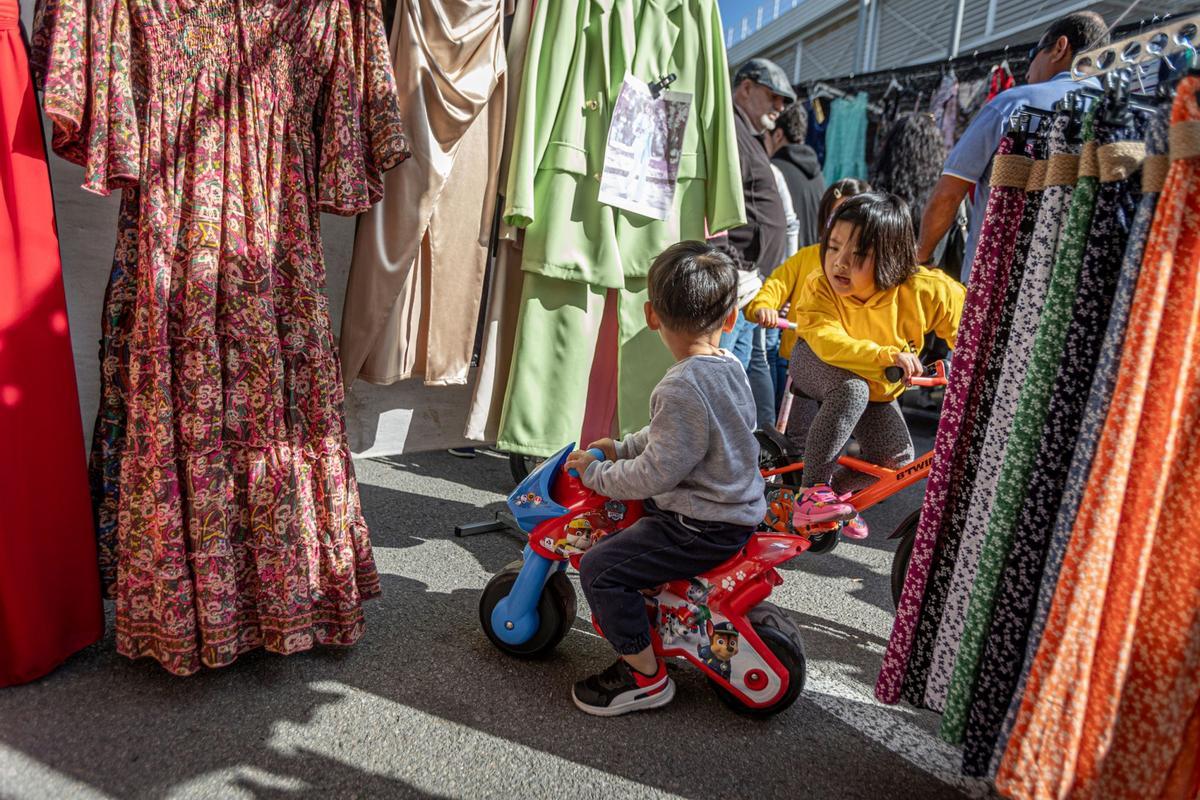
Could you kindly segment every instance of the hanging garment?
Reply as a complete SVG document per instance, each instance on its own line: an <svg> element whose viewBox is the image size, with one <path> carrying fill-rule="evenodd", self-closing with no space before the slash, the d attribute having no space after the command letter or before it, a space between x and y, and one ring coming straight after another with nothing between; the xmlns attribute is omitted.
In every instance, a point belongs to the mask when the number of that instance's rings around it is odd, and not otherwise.
<svg viewBox="0 0 1200 800"><path fill-rule="evenodd" d="M1146 157L1142 167L1142 198L1131 227L1104 339L1080 424L1080 428L1047 550L1018 684L1012 697L992 763L993 773L1006 744L1020 706L1028 674L1037 651L1055 592L1059 573L1086 485L1113 393L1132 302L1142 266L1143 255L1161 191L1169 169L1168 136L1170 111L1167 107L1151 122L1146 141Z"/></svg>
<svg viewBox="0 0 1200 800"><path fill-rule="evenodd" d="M506 222L525 229L523 269L549 277L611 288L624 288L626 278L645 278L653 259L665 248L681 240L705 238L705 222L713 234L745 223L732 100L718 8L715 0L612 0L606 3L536 3L518 110L504 215ZM678 77L669 89L694 95L682 145L673 214L662 222L599 203L598 191L612 113L626 73L649 83L672 73Z"/></svg>
<svg viewBox="0 0 1200 800"><path fill-rule="evenodd" d="M921 221L926 204L941 175L947 152L943 142L943 137L929 114L907 113L892 122L887 133L886 141L871 169L870 181L874 190L889 192L902 198L908 205L915 232L919 239ZM1013 159L1023 159L1023 154L1013 154Z"/></svg>
<svg viewBox="0 0 1200 800"><path fill-rule="evenodd" d="M952 69L942 79L931 101L930 108L933 113L935 122L942 134L946 150L952 149L957 138L955 134L958 121L958 81Z"/></svg>
<svg viewBox="0 0 1200 800"><path fill-rule="evenodd" d="M986 256L971 278L959 328L958 341L953 357L950 381L943 404L935 445L934 457L911 561L880 676L875 689L876 696L883 702L895 703L899 698L909 646L920 610L926 575L939 527L942 504L956 480L955 472L956 440L975 423L973 393L975 385L972 376L977 368L977 357L989 351L998 298L1002 298L1007 280L1006 269L1012 258L1004 252L1006 243L1012 240L1011 232L1012 220L1021 213L1013 201L1020 196L1019 191L1010 192L997 192L994 206L989 201L990 223ZM1022 162L1029 169L1029 163L1001 158L1013 167L1002 169L1003 175L1013 171L1012 182L1019 183ZM1001 140L1001 157L1009 155L1012 141Z"/></svg>
<svg viewBox="0 0 1200 800"><path fill-rule="evenodd" d="M926 697L926 685L942 612L958 552L963 521L970 503L972 485L976 477L987 431L987 421L991 413L1004 363L1003 357L1013 325L1028 256L1037 224L1048 162L1045 158L1045 142L1030 142L1030 152L1043 156L1030 166L1025 187L1010 185L1023 193L1024 203L1016 236L1011 247L1011 258L997 268L1007 277L1003 286L997 286L998 295L988 347L976 357L970 424L963 427L955 447L953 475L945 500L938 510L941 520L941 532L927 584L925 598L904 680L903 697L909 703L941 711L944 706L944 695ZM999 247L1008 248L1011 234L1006 224L991 233ZM1007 171L1007 163L1000 165Z"/></svg>
<svg viewBox="0 0 1200 800"><path fill-rule="evenodd" d="M1168 779L1178 785L1177 763L1195 753L1197 727L1191 722L1200 696L1200 631L1200 531L1193 522L1200 486L1194 481L1200 462L1194 443L1200 435L1200 243L1194 211L1200 200L1200 149L1195 132L1200 113L1196 98L1200 80L1191 76L1180 83L1173 108L1170 171L1160 197L1132 307L1112 402L1060 574L1052 607L997 779L999 790L1012 797L1161 798Z"/></svg>
<svg viewBox="0 0 1200 800"><path fill-rule="evenodd" d="M472 357L491 234L505 119L505 56L503 44L502 0L403 0L399 6L390 44L402 118L409 122L407 133L414 157L408 167L385 175L383 199L360 219L348 283L339 342L344 384L348 389L357 377L382 385L421 375L426 385L466 384Z"/></svg>
<svg viewBox="0 0 1200 800"><path fill-rule="evenodd" d="M919 617L939 621L935 645L927 648L928 638L918 643L900 641L915 682L925 680L925 704L932 708L942 708L952 671L966 605L966 596L973 581L983 530L990 512L991 497L1003 457L1003 443L1016 402L1016 392L1009 390L1023 379L1055 253L1062 220L1077 173L1078 156L1070 153L1065 134L1069 118L1059 115L1047 135L1048 162L1045 192L1040 206L1038 223L1022 275L1020 294L1005 353L999 356L1004 362L993 407L987 420L985 444L980 453L980 466L971 486L970 508L963 530L942 529L941 538L960 542L951 572L934 572L933 580L913 601L925 598ZM927 680L921 677L926 660L930 664Z"/></svg>
<svg viewBox="0 0 1200 800"><path fill-rule="evenodd" d="M96 426L93 459L104 579L116 603L116 648L128 657L152 656L175 675L227 664L252 647L289 654L322 643L350 645L363 633L362 601L380 588L346 442L340 378L325 294L318 214L363 212L381 195L381 172L399 162L406 151L377 0L290 5L195 2L183 7L144 0L90 3L90 25L82 0L50 0L41 16L48 55L45 106L55 125L55 149L85 167L85 189L102 194L124 187L117 251L103 318L102 403Z"/></svg>
<svg viewBox="0 0 1200 800"><path fill-rule="evenodd" d="M1004 447L1004 457L983 539L975 579L969 591L969 606L940 731L946 741L961 742L977 675L983 640L990 624L1000 572L1011 548L1013 527L1025 499L1025 492L1045 422L1046 410L1060 361L1079 284L1079 275L1096 201L1099 181L1099 166L1094 129L1095 109L1083 119L1083 150L1078 165L1078 178L1045 296L1033 345Z"/></svg>
<svg viewBox="0 0 1200 800"><path fill-rule="evenodd" d="M824 171L826 157L826 131L828 123L828 118L818 113L817 105L820 100L810 100L805 102L808 119L808 125L804 142L815 151ZM832 182L826 172L825 176L826 182Z"/></svg>
<svg viewBox="0 0 1200 800"><path fill-rule="evenodd" d="M506 193L505 222L525 229L522 267L526 273L512 362L498 442L513 452L546 456L578 437L584 417L589 370L595 353L603 305L588 301L612 287L619 294L618 433L635 431L648 421L650 391L672 362L659 337L644 326L645 277L654 258L671 243L733 228L746 222L732 103L718 10L713 0L617 0L609 4L538 3L535 9L517 119L512 163ZM660 222L598 203L598 190L611 114L626 73L648 81L675 73L671 90L692 93L692 107L684 134L673 216ZM579 282L584 288L567 291L562 282ZM547 385L564 387L557 397L547 392Z"/></svg>
<svg viewBox="0 0 1200 800"><path fill-rule="evenodd" d="M864 91L851 98L839 98L833 102L828 122L825 159L823 163L823 171L827 182L832 183L843 178L867 179L868 171L865 159L868 96Z"/></svg>
<svg viewBox="0 0 1200 800"><path fill-rule="evenodd" d="M546 456L579 439L589 392L589 380L603 316L607 291L603 288L526 272L517 331L518 353L510 368L511 375L497 447L502 450ZM657 334L646 327L643 308L648 298L645 279L629 279L627 289L617 290L618 352L617 358L618 418L623 431L640 429L650 422L647 397L674 360Z"/></svg>
<svg viewBox="0 0 1200 800"><path fill-rule="evenodd" d="M5 520L0 529L0 687L29 682L43 676L75 652L100 639L104 628L79 407L51 189L41 126L16 0L0 0L0 429L5 454L0 463L0 506Z"/></svg>
<svg viewBox="0 0 1200 800"><path fill-rule="evenodd" d="M959 139L988 99L989 83L988 79L978 79L969 81L959 81L957 96L957 111L954 132L954 142Z"/></svg>
<svg viewBox="0 0 1200 800"><path fill-rule="evenodd" d="M491 442L496 441L514 348L522 285L521 256L517 230L501 221L496 244L496 252L486 284L486 308L480 334L480 352L464 436L468 440ZM533 11L533 0L517 0L510 22L507 43L505 92L505 120L515 121ZM506 124L496 185L501 192L507 187L515 129L514 125Z"/></svg>
<svg viewBox="0 0 1200 800"><path fill-rule="evenodd" d="M989 102L997 95L1014 87L1017 84L1006 60L1002 64L992 69L988 81L988 88L985 103Z"/></svg>
<svg viewBox="0 0 1200 800"><path fill-rule="evenodd" d="M1012 532L1012 548L998 582L994 614L982 652L979 675L973 695L965 734L964 771L977 777L987 774L997 737L1018 678L1047 545L1063 490L1120 272L1112 266L1121 263L1138 200L1141 163L1145 148L1133 127L1123 130L1099 129L1097 133L1100 182L1080 269L1078 288L1063 342L1061 361L1049 392L1045 426L1037 441L1026 493ZM1084 186L1083 164L1076 197Z"/></svg>

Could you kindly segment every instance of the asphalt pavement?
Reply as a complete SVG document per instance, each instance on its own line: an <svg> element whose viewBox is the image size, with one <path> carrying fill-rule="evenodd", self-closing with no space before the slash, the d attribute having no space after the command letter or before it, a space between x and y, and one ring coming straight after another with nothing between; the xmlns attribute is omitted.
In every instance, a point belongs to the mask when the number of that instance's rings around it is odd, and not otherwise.
<svg viewBox="0 0 1200 800"><path fill-rule="evenodd" d="M501 532L456 540L454 524L491 518L513 486L506 460L486 453L468 462L440 452L356 462L385 595L368 604L368 630L358 645L346 650L321 649L287 658L255 651L226 669L173 678L150 660L132 662L115 654L112 634L36 684L0 691L0 797L11 798L605 797L768 798L941 798L992 795L988 785L957 776L957 751L935 738L936 716L904 707L880 706L870 695L892 620L888 573L894 544L884 538L920 501L919 485L867 513L873 535L862 543L844 541L830 554L802 556L784 567L785 582L770 599L787 610L802 629L808 656L809 680L797 705L769 721L747 721L722 706L699 673L685 665L673 670L677 699L662 710L613 719L593 719L576 710L569 699L571 682L609 663L612 650L592 632L583 603L574 629L549 660L530 663L507 658L489 645L477 621L477 599L489 576L520 555L522 542ZM918 451L930 448L930 427L916 419Z"/></svg>

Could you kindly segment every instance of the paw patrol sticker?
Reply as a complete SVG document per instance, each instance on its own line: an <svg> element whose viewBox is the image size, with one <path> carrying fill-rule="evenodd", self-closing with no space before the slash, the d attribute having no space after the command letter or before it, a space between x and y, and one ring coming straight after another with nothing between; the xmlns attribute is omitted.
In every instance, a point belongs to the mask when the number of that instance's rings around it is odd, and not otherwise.
<svg viewBox="0 0 1200 800"><path fill-rule="evenodd" d="M740 635L729 622L722 622L714 624L710 621L705 625L709 643L701 645L698 651L698 655L704 664L725 679L730 680L732 673L732 662L738 653L740 642Z"/></svg>
<svg viewBox="0 0 1200 800"><path fill-rule="evenodd" d="M518 496L513 502L517 507L536 507L541 505L546 501L540 496L533 492L530 492L526 494Z"/></svg>
<svg viewBox="0 0 1200 800"><path fill-rule="evenodd" d="M602 538L616 531L617 523L624 519L627 511L625 504L615 501L609 501L602 510L592 511L579 514L564 524L557 539L546 536L539 543L547 550L552 551L563 557L568 557L573 554L585 552Z"/></svg>

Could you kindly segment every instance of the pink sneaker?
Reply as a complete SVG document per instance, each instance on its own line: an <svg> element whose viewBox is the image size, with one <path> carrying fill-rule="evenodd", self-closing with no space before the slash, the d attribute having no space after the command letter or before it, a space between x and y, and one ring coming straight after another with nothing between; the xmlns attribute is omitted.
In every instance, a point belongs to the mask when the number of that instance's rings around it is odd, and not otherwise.
<svg viewBox="0 0 1200 800"><path fill-rule="evenodd" d="M797 530L806 525L840 521L852 519L857 513L853 506L842 502L829 485L819 485L803 490L793 507L793 525Z"/></svg>
<svg viewBox="0 0 1200 800"><path fill-rule="evenodd" d="M859 540L867 538L869 532L867 524L860 514L856 514L853 518L846 522L841 531L844 536L850 539L854 539Z"/></svg>

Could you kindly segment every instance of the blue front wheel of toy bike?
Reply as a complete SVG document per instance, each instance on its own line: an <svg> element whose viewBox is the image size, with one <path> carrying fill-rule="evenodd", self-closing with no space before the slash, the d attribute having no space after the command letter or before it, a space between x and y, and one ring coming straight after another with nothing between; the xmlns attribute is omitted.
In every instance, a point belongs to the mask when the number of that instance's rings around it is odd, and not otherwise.
<svg viewBox="0 0 1200 800"><path fill-rule="evenodd" d="M480 622L489 640L500 650L510 655L523 658L535 658L546 654L553 650L571 628L576 616L576 596L570 581L563 572L555 569L549 577L538 599L537 607L538 627L526 641L518 644L504 641L493 628L493 613L498 603L510 594L524 563L519 560L508 565L489 581L482 594L479 607Z"/></svg>

